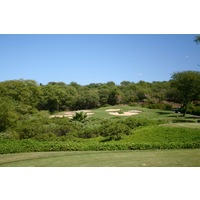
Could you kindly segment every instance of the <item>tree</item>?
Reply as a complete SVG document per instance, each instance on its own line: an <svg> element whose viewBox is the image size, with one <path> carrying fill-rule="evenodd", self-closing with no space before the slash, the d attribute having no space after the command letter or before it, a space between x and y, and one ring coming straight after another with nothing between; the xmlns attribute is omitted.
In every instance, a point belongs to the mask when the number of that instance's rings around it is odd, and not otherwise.
<svg viewBox="0 0 200 200"><path fill-rule="evenodd" d="M6 97L0 97L0 132L5 131L6 129L11 127L15 125L18 119L18 116L16 110L15 112L15 107L14 102L10 99Z"/></svg>
<svg viewBox="0 0 200 200"><path fill-rule="evenodd" d="M67 85L61 82L59 83L51 82L44 86L40 86L42 87L43 94L38 108L41 110L43 109L47 110L46 109L50 111L50 112L67 110L67 109L71 109L74 107L74 103L78 94L76 88Z"/></svg>
<svg viewBox="0 0 200 200"><path fill-rule="evenodd" d="M24 104L27 105L34 107L34 108L37 107L40 97L42 94L41 88L37 85L36 81L32 80L25 80L21 79L19 80L12 80L1 82L0 83L0 96L4 97L8 97L13 99L14 100Z"/></svg>
<svg viewBox="0 0 200 200"><path fill-rule="evenodd" d="M76 101L75 104L74 109L89 109L98 108L100 105L99 100L100 102L98 91L97 89L90 89L86 86L85 86L81 89L79 89L79 94L77 98L76 97Z"/></svg>
<svg viewBox="0 0 200 200"><path fill-rule="evenodd" d="M113 88L110 93L109 96L108 100L108 104L113 105L120 104L122 100L122 95L121 91L117 88Z"/></svg>
<svg viewBox="0 0 200 200"><path fill-rule="evenodd" d="M194 40L196 43L200 43L200 36L196 36Z"/></svg>
<svg viewBox="0 0 200 200"><path fill-rule="evenodd" d="M82 122L84 122L88 116L86 115L88 114L82 111L77 111L79 112L76 112L72 119L72 120Z"/></svg>
<svg viewBox="0 0 200 200"><path fill-rule="evenodd" d="M182 71L184 72L179 72L175 73L172 75L171 86L174 91L174 93L178 98L182 104L182 107L180 108L184 109L184 111L183 115L184 117L187 111L188 104L195 100L199 100L200 98L200 72L198 71Z"/></svg>

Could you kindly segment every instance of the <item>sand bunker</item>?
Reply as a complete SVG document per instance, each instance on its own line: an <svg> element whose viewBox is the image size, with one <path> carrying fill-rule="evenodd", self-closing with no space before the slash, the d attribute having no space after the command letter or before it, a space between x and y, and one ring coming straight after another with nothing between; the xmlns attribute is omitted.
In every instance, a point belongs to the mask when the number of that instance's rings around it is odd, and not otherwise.
<svg viewBox="0 0 200 200"><path fill-rule="evenodd" d="M139 114L141 112L143 111L135 110L131 110L127 112L124 112L121 114L117 112L121 110L119 109L109 109L111 110L107 110L105 111L109 111L110 116L111 115L118 116L131 116Z"/></svg>
<svg viewBox="0 0 200 200"><path fill-rule="evenodd" d="M76 111L70 111L66 112L63 114L59 114L50 116L50 118L58 117L62 118L63 117L67 117L71 119L72 119L76 112L83 112L88 114L86 115L92 115L96 113L92 113L91 110L78 110Z"/></svg>
<svg viewBox="0 0 200 200"><path fill-rule="evenodd" d="M119 112L109 112L110 115L121 116L130 116L140 114L138 113L125 112L122 114L117 113Z"/></svg>
<svg viewBox="0 0 200 200"><path fill-rule="evenodd" d="M116 112L122 110L120 109L110 109L106 110L106 112Z"/></svg>

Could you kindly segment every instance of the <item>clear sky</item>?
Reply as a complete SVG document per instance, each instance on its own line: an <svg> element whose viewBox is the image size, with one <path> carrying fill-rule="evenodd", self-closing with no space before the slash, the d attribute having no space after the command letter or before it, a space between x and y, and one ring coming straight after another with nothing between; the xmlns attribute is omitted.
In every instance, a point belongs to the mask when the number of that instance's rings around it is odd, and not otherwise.
<svg viewBox="0 0 200 200"><path fill-rule="evenodd" d="M73 81L83 85L91 83L105 83L109 81L114 81L117 85L124 80L134 82L142 80L150 82L155 81L168 81L173 72L188 70L200 70L200 44L198 45L193 41L196 35L186 34L177 35L169 34L165 35L159 34L152 35L148 34L106 34L79 34L75 35L65 34L56 35L52 34L42 35L18 35L16 34L6 35L0 34L0 81L19 79L31 79L35 80L39 83L45 84L51 81L69 83Z"/></svg>

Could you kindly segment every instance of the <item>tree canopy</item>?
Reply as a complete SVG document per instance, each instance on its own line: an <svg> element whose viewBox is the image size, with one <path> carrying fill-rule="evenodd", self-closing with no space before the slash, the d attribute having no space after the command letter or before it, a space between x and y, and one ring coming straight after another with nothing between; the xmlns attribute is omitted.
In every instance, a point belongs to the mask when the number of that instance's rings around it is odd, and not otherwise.
<svg viewBox="0 0 200 200"><path fill-rule="evenodd" d="M185 71L183 72L178 72L173 74L172 76L171 87L173 88L174 92L174 93L181 102L183 104L181 108L185 108L184 116L186 112L188 104L192 102L192 101L199 100L200 98L200 72L198 71Z"/></svg>
<svg viewBox="0 0 200 200"><path fill-rule="evenodd" d="M196 43L200 43L200 36L196 36L194 40Z"/></svg>

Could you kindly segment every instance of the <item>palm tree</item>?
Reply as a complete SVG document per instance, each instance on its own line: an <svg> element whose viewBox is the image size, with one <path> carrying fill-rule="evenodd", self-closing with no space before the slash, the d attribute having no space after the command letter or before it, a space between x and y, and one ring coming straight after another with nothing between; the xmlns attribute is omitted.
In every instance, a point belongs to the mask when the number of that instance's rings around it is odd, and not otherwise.
<svg viewBox="0 0 200 200"><path fill-rule="evenodd" d="M88 116L86 115L88 114L82 111L77 111L79 112L76 112L72 119L72 120L77 121L84 122Z"/></svg>

